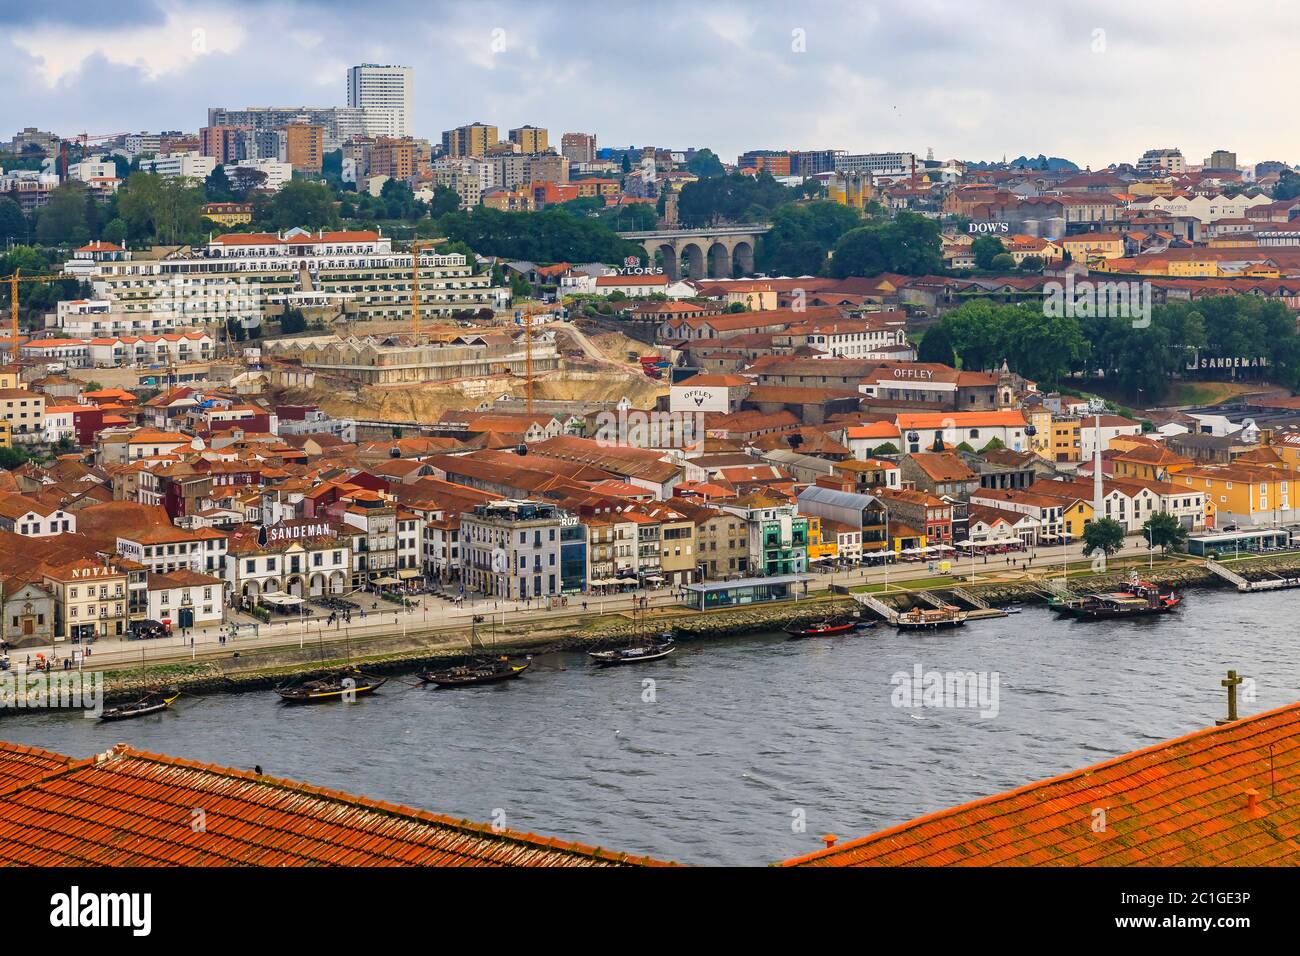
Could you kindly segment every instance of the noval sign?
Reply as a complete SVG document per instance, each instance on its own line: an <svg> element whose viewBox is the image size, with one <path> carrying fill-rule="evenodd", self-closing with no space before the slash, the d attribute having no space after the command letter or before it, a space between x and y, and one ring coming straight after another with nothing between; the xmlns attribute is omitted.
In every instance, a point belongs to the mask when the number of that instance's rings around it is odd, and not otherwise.
<svg viewBox="0 0 1300 956"><path fill-rule="evenodd" d="M995 222L972 222L968 223L968 232L973 234L978 233L1009 233L1009 223L1001 221Z"/></svg>

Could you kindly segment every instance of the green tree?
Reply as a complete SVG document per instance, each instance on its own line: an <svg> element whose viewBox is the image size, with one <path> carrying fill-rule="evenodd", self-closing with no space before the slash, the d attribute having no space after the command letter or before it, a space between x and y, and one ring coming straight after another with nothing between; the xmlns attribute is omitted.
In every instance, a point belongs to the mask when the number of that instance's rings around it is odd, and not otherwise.
<svg viewBox="0 0 1300 956"><path fill-rule="evenodd" d="M86 206L89 192L83 184L75 180L69 180L54 190L46 206L39 212L36 227L36 238L39 243L48 246L69 245L80 246L90 239L90 230L86 220Z"/></svg>
<svg viewBox="0 0 1300 956"><path fill-rule="evenodd" d="M127 234L127 224L120 218L115 218L106 223L101 233L101 239L106 242L112 243L118 245L125 245Z"/></svg>
<svg viewBox="0 0 1300 956"><path fill-rule="evenodd" d="M224 165L217 165L205 181L205 197L208 202L229 202L235 199Z"/></svg>
<svg viewBox="0 0 1300 956"><path fill-rule="evenodd" d="M28 457L24 451L20 449L9 447L0 447L0 468L7 470L12 470L18 468L28 460Z"/></svg>
<svg viewBox="0 0 1300 956"><path fill-rule="evenodd" d="M686 184L681 191L678 204L678 216L684 224L690 226L705 226L724 221L729 222L751 221L765 216L778 207L794 200L796 192L778 183L770 174L764 172L754 177L737 173L706 178Z"/></svg>
<svg viewBox="0 0 1300 956"><path fill-rule="evenodd" d="M268 225L275 229L290 229L296 227L308 229L337 228L339 222L332 191L323 183L295 178L283 186L271 199L267 209Z"/></svg>
<svg viewBox="0 0 1300 956"><path fill-rule="evenodd" d="M430 206L430 215L435 218L458 211L460 207L460 196L453 190L444 186L437 186L434 191Z"/></svg>
<svg viewBox="0 0 1300 956"><path fill-rule="evenodd" d="M291 334L300 333L306 330L307 325L305 317L301 309L290 309L286 308L280 319L280 331L284 334Z"/></svg>
<svg viewBox="0 0 1300 956"><path fill-rule="evenodd" d="M993 261L996 256L1005 252L1005 246L1001 240L993 236L987 235L980 235L972 241L971 251L978 269L989 270L994 268Z"/></svg>
<svg viewBox="0 0 1300 956"><path fill-rule="evenodd" d="M1143 526L1143 535L1147 539L1149 547L1159 547L1163 552L1183 550L1188 534L1187 530L1175 515L1162 511L1151 515Z"/></svg>
<svg viewBox="0 0 1300 956"><path fill-rule="evenodd" d="M831 274L838 279L853 276L873 276L885 271L911 275L925 275L942 271L942 256L939 223L912 213L901 213L894 221L882 224L873 224L845 232L835 244L831 262Z"/></svg>
<svg viewBox="0 0 1300 956"><path fill-rule="evenodd" d="M1105 517L1089 522L1083 532L1083 540L1086 553L1091 554L1099 549L1107 555L1111 555L1117 552L1122 548L1125 536L1124 527L1117 521Z"/></svg>
<svg viewBox="0 0 1300 956"><path fill-rule="evenodd" d="M772 229L760 238L754 262L759 271L772 275L818 275L826 268L829 252L843 234L862 225L861 216L852 208L828 201L816 201L802 204L790 203L777 207L771 217Z"/></svg>
<svg viewBox="0 0 1300 956"><path fill-rule="evenodd" d="M918 348L918 361L928 363L935 363L951 366L956 366L956 359L951 338L947 330L941 325L933 325L924 334Z"/></svg>
<svg viewBox="0 0 1300 956"><path fill-rule="evenodd" d="M201 207L203 202L203 191L178 177L167 178L150 173L134 172L119 189L118 214L126 223L129 239L174 244L198 241L203 236Z"/></svg>
<svg viewBox="0 0 1300 956"><path fill-rule="evenodd" d="M899 449L892 442L885 442L874 447L871 451L872 454L879 455L895 455L899 453Z"/></svg>
<svg viewBox="0 0 1300 956"><path fill-rule="evenodd" d="M1044 261L1040 256L1030 255L1023 258L1019 266L1020 270L1026 272L1040 272L1044 267Z"/></svg>
<svg viewBox="0 0 1300 956"><path fill-rule="evenodd" d="M1273 193L1274 198L1278 200L1288 200L1300 197L1300 176L1291 170L1286 170L1281 173L1278 181L1274 188Z"/></svg>
<svg viewBox="0 0 1300 956"><path fill-rule="evenodd" d="M697 151L687 163L687 170L701 179L716 177L725 175L725 170L719 158L710 150L706 148Z"/></svg>
<svg viewBox="0 0 1300 956"><path fill-rule="evenodd" d="M1015 261L1013 256L1009 253L1004 252L996 255L992 258L990 266L991 269L1002 272L1009 271L1015 268Z"/></svg>
<svg viewBox="0 0 1300 956"><path fill-rule="evenodd" d="M25 217L22 213L20 205L12 199L5 197L0 197L0 243L10 240L22 240L27 237L28 225Z"/></svg>
<svg viewBox="0 0 1300 956"><path fill-rule="evenodd" d="M1005 445L998 437L992 437L980 450L981 455L992 451L1005 449Z"/></svg>

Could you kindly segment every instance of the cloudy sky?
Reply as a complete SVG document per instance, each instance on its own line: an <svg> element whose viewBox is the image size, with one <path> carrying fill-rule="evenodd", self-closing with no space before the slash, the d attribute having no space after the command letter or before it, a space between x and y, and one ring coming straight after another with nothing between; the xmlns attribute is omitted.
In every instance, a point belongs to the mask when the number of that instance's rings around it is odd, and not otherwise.
<svg viewBox="0 0 1300 956"><path fill-rule="evenodd" d="M415 68L415 133L437 141L443 129L480 119L505 129L530 123L552 131L595 131L600 145L709 146L730 162L749 148L844 148L854 151L934 151L937 158L992 159L1044 152L1095 167L1135 159L1149 146L1179 146L1197 164L1214 148L1236 149L1241 161L1300 160L1300 134L1286 116L1300 41L1300 5L1290 0L1153 4L1108 0L1072 5L1018 0L785 0L655 0L651 2L515 0L338 0L115 0L90 4L0 0L0 139L33 124L63 135L169 129L198 130L209 106L344 104L346 67L359 62L402 63Z"/></svg>

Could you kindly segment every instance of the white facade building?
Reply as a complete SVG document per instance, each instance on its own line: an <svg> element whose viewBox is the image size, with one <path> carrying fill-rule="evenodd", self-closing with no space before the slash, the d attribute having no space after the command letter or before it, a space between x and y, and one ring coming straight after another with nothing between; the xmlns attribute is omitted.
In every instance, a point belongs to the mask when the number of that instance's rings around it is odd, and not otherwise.
<svg viewBox="0 0 1300 956"><path fill-rule="evenodd" d="M212 174L217 164L216 157L204 156L197 152L178 153L141 160L140 169L146 172L152 172L165 177L178 177L196 180L202 180Z"/></svg>
<svg viewBox="0 0 1300 956"><path fill-rule="evenodd" d="M410 67L393 65L362 64L349 68L347 84L347 102L349 107L392 111L395 118L394 136L409 136L412 111L412 71Z"/></svg>
<svg viewBox="0 0 1300 956"><path fill-rule="evenodd" d="M245 168L257 170L266 174L267 178L262 188L277 191L292 179L293 168L290 163L271 158L261 158L241 161L233 165L228 172L234 169Z"/></svg>

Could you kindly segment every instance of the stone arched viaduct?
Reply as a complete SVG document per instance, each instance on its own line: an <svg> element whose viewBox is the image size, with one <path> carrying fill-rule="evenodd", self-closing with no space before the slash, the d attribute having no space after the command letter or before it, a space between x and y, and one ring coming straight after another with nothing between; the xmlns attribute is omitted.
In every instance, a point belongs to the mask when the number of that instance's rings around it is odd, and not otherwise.
<svg viewBox="0 0 1300 956"><path fill-rule="evenodd" d="M621 232L620 237L641 244L646 250L653 265L656 255L661 258L665 274L671 279L725 279L753 274L754 268L754 251L757 238L771 229L770 223L711 228Z"/></svg>

